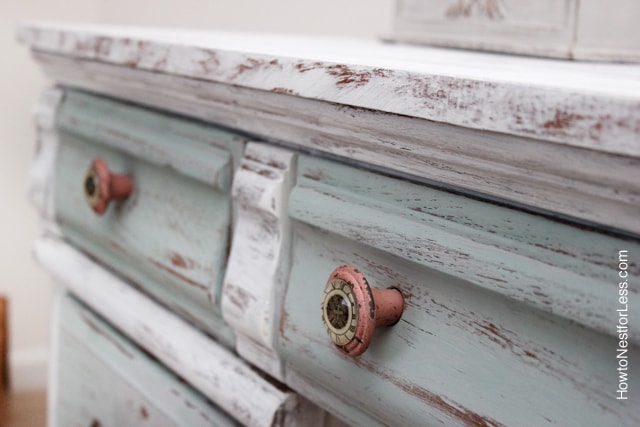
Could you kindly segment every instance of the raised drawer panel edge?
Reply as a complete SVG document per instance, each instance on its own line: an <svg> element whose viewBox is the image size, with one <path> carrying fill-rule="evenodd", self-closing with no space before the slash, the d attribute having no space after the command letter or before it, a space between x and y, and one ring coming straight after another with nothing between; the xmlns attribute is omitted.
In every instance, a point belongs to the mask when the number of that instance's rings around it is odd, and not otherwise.
<svg viewBox="0 0 640 427"><path fill-rule="evenodd" d="M230 187L230 180L224 169L232 154L235 158L242 151L245 140L242 136L203 123L162 112L151 110L135 105L84 92L68 89L65 93L64 101L57 118L57 126L61 129L113 148L162 167L167 167L181 174L194 178L218 189L225 190Z"/></svg>
<svg viewBox="0 0 640 427"><path fill-rule="evenodd" d="M621 405L614 399L618 376L614 369L618 299L617 250L640 253L636 240L616 237L401 181L323 160L299 156L296 185L289 198L289 212L293 220L292 265L280 328L280 349L286 365L286 383L320 404L348 417L355 425L477 425L490 426L555 424L572 426L635 425L640 421L640 410L632 405ZM362 270L373 288L397 287L405 297L405 311L398 325L377 330L370 348L358 359L344 356L333 347L321 320L320 305L325 284L334 267L350 263ZM629 349L632 358L639 353L635 334ZM629 295L638 295L637 285L629 283ZM629 316L638 316L637 310L629 305ZM630 267L637 276L637 264Z"/></svg>
<svg viewBox="0 0 640 427"><path fill-rule="evenodd" d="M191 426L196 427L233 426L241 425L207 401L205 397L193 390L173 374L147 356L91 311L67 295L61 295L59 321L57 334L59 339L57 359L59 363L54 369L58 369L54 404L57 415L53 427L77 426L81 427L102 426L130 427L148 425L167 427Z"/></svg>
<svg viewBox="0 0 640 427"><path fill-rule="evenodd" d="M136 286L155 297L173 310L229 345L233 342L233 335L220 316L220 295L230 238L231 218L230 185L232 169L232 156L224 143L242 145L233 135L206 126L78 92L68 92L58 116L60 146L56 163L57 171L55 193L56 218L65 237L120 274ZM85 174L92 160L97 157L104 158L113 172L132 176L134 190L127 200L111 204L103 216L96 216L87 205L82 188Z"/></svg>
<svg viewBox="0 0 640 427"><path fill-rule="evenodd" d="M233 353L142 294L89 259L71 246L57 239L45 238L37 242L34 248L35 257L58 283L62 284L84 303L139 346L154 356L165 366L207 397L216 405L244 425L260 427L278 427L302 425L319 426L326 425L327 417L316 407L281 385L271 381Z"/></svg>

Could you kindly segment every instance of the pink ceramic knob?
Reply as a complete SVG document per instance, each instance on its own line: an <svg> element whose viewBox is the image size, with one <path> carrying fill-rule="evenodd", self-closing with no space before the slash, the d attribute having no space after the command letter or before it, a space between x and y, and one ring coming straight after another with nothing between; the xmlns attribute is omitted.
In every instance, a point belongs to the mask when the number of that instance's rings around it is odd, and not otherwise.
<svg viewBox="0 0 640 427"><path fill-rule="evenodd" d="M110 201L125 199L129 196L132 190L132 181L129 176L112 174L109 169L105 160L97 157L92 163L86 175L84 182L84 190L86 199L90 206L98 215L102 215L106 210Z"/></svg>
<svg viewBox="0 0 640 427"><path fill-rule="evenodd" d="M369 347L376 327L393 325L400 320L404 307L404 299L402 293L396 289L372 289L361 271L352 266L345 265L334 270L330 276L325 288L322 305L322 319L332 341L337 348L345 354L354 357L361 355Z"/></svg>

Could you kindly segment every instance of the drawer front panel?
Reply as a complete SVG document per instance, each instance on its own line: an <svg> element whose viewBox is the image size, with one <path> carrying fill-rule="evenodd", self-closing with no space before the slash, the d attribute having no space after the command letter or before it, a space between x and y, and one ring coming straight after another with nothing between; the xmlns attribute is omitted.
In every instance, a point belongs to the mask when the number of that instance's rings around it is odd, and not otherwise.
<svg viewBox="0 0 640 427"><path fill-rule="evenodd" d="M59 302L58 345L56 381L54 395L55 425L60 426L95 427L128 427L150 425L161 427L198 426L202 427L239 425L222 411L211 404L201 395L182 382L169 371L152 360L98 317L71 297L63 296Z"/></svg>
<svg viewBox="0 0 640 427"><path fill-rule="evenodd" d="M231 334L220 319L219 297L228 249L230 218L229 184L231 171L231 155L225 145L241 145L233 136L212 128L78 93L68 93L58 117L60 144L56 167L55 201L56 216L66 237L106 265L110 266L146 292L153 295L174 310L225 341L231 341ZM127 200L112 201L102 216L96 215L88 205L83 189L83 183L90 164L97 158L104 159L112 172L132 177L133 189Z"/></svg>
<svg viewBox="0 0 640 427"><path fill-rule="evenodd" d="M617 238L475 200L316 159L301 157L298 163L297 183L290 196L289 211L293 221L292 265L280 328L280 348L286 363L286 382L342 413L351 414L351 421L358 424L429 425L521 425L523 419L532 425L552 423L564 425L633 425L640 421L639 409L616 404L615 395L618 377L610 369L615 360L618 295L618 251L624 249L636 254L640 248L637 241ZM321 319L320 307L326 282L334 269L347 263L359 268L373 288L395 287L405 295L405 310L396 326L376 329L371 346L361 357L349 358L333 347ZM637 355L637 336L633 335L631 353ZM629 283L629 294L638 294L638 285ZM637 264L628 266L637 275Z"/></svg>

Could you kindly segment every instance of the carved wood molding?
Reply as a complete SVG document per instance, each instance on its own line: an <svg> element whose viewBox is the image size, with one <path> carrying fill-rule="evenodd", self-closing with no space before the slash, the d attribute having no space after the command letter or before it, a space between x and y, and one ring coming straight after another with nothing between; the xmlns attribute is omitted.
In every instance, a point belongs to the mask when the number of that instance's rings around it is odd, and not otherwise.
<svg viewBox="0 0 640 427"><path fill-rule="evenodd" d="M506 6L502 0L456 0L455 3L451 4L446 10L445 16L450 19L467 18L486 18L490 20L501 20L505 18L507 14Z"/></svg>

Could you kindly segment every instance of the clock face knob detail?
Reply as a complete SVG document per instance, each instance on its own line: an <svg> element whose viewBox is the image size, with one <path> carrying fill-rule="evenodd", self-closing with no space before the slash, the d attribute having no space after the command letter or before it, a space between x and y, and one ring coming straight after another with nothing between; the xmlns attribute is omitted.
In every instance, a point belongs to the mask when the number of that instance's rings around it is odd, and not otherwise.
<svg viewBox="0 0 640 427"><path fill-rule="evenodd" d="M109 169L105 160L97 157L91 164L84 178L83 186L85 197L89 205L97 215L101 215L105 212L111 200L119 200L126 199L130 194L132 190L132 181L129 176L112 174Z"/></svg>
<svg viewBox="0 0 640 427"><path fill-rule="evenodd" d="M376 327L393 325L399 321L404 307L404 300L401 292L396 289L372 289L361 271L352 266L340 266L331 273L326 285L321 306L323 323L334 345L344 354L355 357L363 353L369 346L373 337L373 332Z"/></svg>

